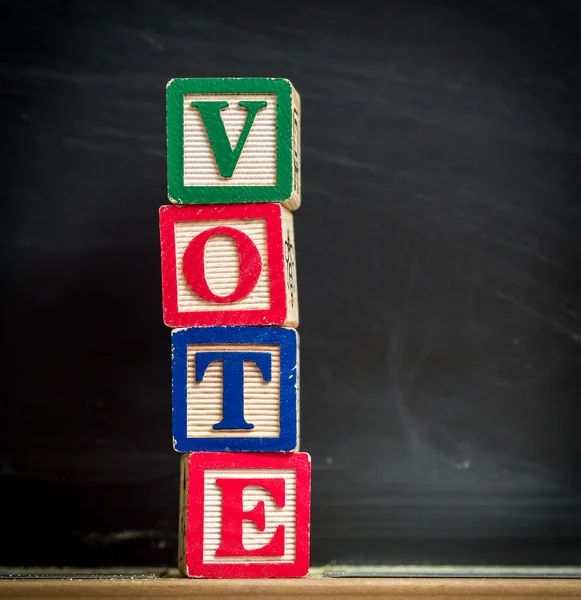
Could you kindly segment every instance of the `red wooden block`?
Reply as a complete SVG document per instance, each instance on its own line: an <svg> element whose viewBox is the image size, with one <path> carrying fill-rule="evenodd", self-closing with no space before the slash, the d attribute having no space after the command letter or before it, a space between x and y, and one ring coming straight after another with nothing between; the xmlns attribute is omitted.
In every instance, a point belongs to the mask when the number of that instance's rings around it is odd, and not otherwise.
<svg viewBox="0 0 581 600"><path fill-rule="evenodd" d="M182 456L182 476L180 516L180 547L179 566L183 574L190 577L219 578L285 578L306 576L309 568L311 462L308 453L267 454L233 453L193 453Z"/></svg>
<svg viewBox="0 0 581 600"><path fill-rule="evenodd" d="M283 325L298 327L298 300L296 286L296 265L292 213L278 204L243 204L210 206L161 206L160 211L163 303L164 323L171 327L230 325Z"/></svg>

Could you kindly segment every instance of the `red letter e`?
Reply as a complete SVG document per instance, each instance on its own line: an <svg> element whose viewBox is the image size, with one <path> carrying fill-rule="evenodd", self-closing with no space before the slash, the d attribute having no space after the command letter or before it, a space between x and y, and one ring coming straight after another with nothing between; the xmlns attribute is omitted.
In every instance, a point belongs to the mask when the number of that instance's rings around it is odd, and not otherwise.
<svg viewBox="0 0 581 600"><path fill-rule="evenodd" d="M285 528L283 524L279 525L273 537L264 547L253 550L246 550L243 545L242 534L242 525L244 520L252 520L260 531L265 531L265 516L264 503L261 499L252 510L243 511L243 492L246 487L251 485L261 487L269 492L278 506L282 508L285 504L285 480L281 478L246 478L242 479L226 478L217 478L216 483L222 490L222 536L221 543L216 552L217 557L284 556Z"/></svg>

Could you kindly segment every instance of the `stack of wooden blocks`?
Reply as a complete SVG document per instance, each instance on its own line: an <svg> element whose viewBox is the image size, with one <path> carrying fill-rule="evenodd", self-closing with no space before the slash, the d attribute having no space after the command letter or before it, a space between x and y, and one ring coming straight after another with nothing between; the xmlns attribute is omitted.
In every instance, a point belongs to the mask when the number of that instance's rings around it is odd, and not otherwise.
<svg viewBox="0 0 581 600"><path fill-rule="evenodd" d="M182 454L179 563L182 574L191 577L226 578L299 577L307 574L309 566L311 464L309 454L299 452L299 371L298 308L293 213L300 205L300 97L288 80L267 78L218 78L214 79L172 79L167 86L168 197L172 204L160 208L164 323L172 330L172 388L174 449Z"/></svg>

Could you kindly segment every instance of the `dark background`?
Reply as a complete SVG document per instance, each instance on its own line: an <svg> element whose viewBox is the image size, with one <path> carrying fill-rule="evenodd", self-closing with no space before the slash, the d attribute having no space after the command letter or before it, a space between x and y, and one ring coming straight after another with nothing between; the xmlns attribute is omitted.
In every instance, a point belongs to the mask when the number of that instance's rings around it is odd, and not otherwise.
<svg viewBox="0 0 581 600"><path fill-rule="evenodd" d="M312 563L376 563L581 565L581 287L579 281L581 217L581 7L574 1L534 2L330 2L246 3L145 0L140 2L3 1L0 21L2 157L2 407L0 438L0 565L174 565L176 560L179 458L171 449L169 331L162 325L157 210L166 200L164 84L172 77L277 76L290 78L301 93L303 114L303 207L295 214L302 335L302 448L313 456Z"/></svg>

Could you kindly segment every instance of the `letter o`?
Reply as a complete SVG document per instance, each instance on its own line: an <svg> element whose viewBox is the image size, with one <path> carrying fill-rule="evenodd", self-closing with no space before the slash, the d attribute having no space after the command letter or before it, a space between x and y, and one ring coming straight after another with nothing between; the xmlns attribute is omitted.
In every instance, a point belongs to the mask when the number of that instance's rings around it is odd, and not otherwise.
<svg viewBox="0 0 581 600"><path fill-rule="evenodd" d="M230 303L246 298L254 289L259 279L262 269L262 261L258 249L249 236L237 229L226 226L218 226L209 229L197 235L188 245L183 256L183 275L191 288L201 299L221 303ZM207 242L213 237L218 235L225 235L231 237L236 244L239 256L239 280L236 289L232 292L224 296L220 296L212 292L207 282L205 270L205 250Z"/></svg>

